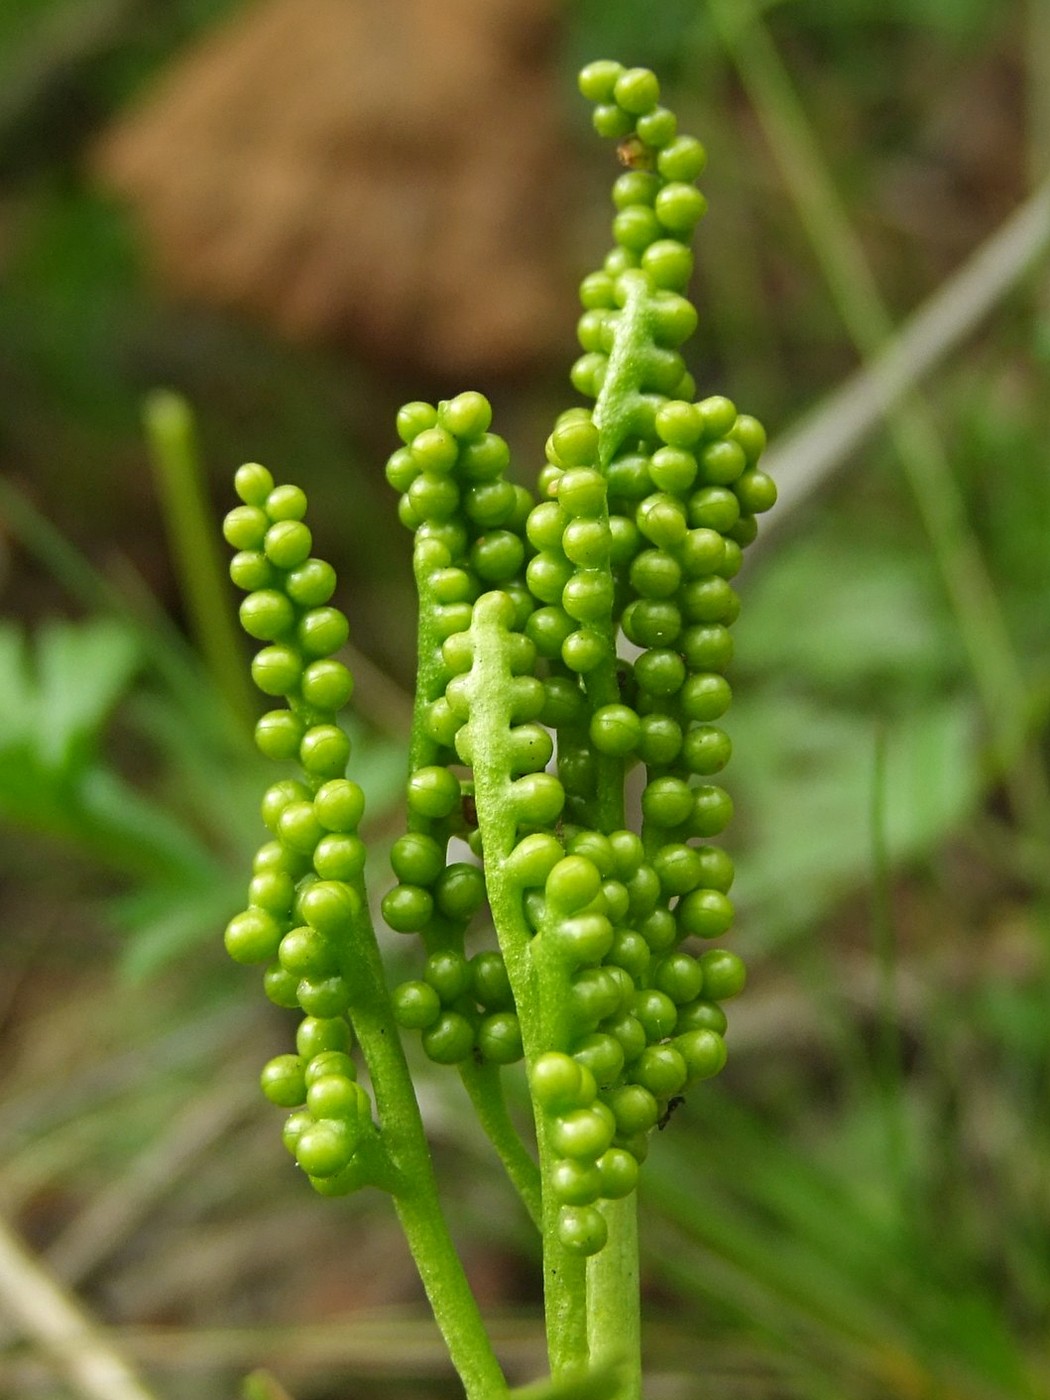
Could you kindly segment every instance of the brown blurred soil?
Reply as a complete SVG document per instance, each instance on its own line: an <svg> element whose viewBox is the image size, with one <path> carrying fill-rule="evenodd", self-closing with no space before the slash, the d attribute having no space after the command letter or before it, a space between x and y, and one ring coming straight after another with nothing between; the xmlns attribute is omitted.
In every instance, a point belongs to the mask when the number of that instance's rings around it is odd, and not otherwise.
<svg viewBox="0 0 1050 1400"><path fill-rule="evenodd" d="M144 232L148 255L166 286L183 298L248 312L296 340L334 345L440 375L513 373L539 361L564 332L561 210L567 160L558 159L560 136L553 0L355 0L268 0L244 9L167 68L159 85L103 137L93 161L100 180L132 203Z"/></svg>

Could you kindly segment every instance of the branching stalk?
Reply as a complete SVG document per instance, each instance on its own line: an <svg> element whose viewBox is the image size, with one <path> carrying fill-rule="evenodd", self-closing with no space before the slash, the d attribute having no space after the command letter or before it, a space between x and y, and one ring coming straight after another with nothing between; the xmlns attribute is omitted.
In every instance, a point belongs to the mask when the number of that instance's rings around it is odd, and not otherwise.
<svg viewBox="0 0 1050 1400"><path fill-rule="evenodd" d="M363 791L345 775L351 744L334 718L354 687L340 652L349 623L329 602L336 583L330 566L312 556L304 493L250 463L234 479L242 503L225 518L245 631L263 643L251 667L259 689L288 703L259 719L255 741L268 756L300 761L304 779L275 782L261 804L271 834L256 859L247 908L227 925L226 948L238 962L264 964L266 994L280 1006L303 1009L294 1055L276 1056L262 1071L266 1096L289 1109L283 1139L318 1192L335 1197L370 1185L389 1191L468 1400L500 1400L507 1387L443 1217L424 1129L400 1036L414 1030L431 1061L457 1067L483 1127L541 1236L549 1380L526 1390L531 1400L642 1400L636 1187L650 1134L688 1085L718 1072L725 1060L723 1002L743 989L743 963L732 950L687 951L690 938L713 940L730 928L732 867L724 850L694 844L721 831L732 811L728 793L707 779L729 760L728 737L714 724L730 702L728 629L739 605L729 584L777 488L757 466L765 430L723 397L691 402L695 386L678 351L697 319L684 293L693 261L687 240L706 203L693 183L705 164L700 142L679 134L651 72L599 61L580 75L600 133L618 139L630 172L616 184L615 250L585 283L574 386L595 405L562 414L549 438L537 501L507 475L510 455L483 396L470 390L440 404L407 403L396 417L401 444L386 462L402 521L413 533L419 621L405 829L389 853L396 881L379 906L390 929L422 940L423 974L388 990L364 882ZM503 1098L501 1069L523 1059L531 1093L538 1162L526 1151ZM647 772L644 841L626 825L624 774L640 759ZM487 902L499 948L470 952L471 922ZM371 1093L356 1079L355 1039L369 1071ZM629 661L616 650L621 630L639 653Z"/></svg>

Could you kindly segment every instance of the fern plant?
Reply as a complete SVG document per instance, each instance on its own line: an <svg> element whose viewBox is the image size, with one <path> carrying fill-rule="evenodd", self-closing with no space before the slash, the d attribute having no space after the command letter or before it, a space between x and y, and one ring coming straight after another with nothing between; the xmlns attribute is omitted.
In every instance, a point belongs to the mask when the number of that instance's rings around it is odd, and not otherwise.
<svg viewBox="0 0 1050 1400"><path fill-rule="evenodd" d="M431 1060L455 1068L541 1239L550 1378L530 1395L641 1397L636 1188L651 1138L692 1085L719 1072L725 1061L726 1003L744 988L743 962L719 941L731 932L733 863L717 839L732 817L732 800L718 780L732 750L721 721L730 703L731 628L740 606L732 581L776 488L759 466L763 428L721 395L700 397L680 351L698 321L686 294L693 266L690 239L706 203L695 183L706 162L701 142L679 132L652 72L602 60L579 75L598 133L615 141L623 170L613 185L613 250L583 282L573 385L586 404L565 410L551 432L535 493L510 477L510 453L480 392L402 408L386 473L411 534L419 604L417 681L406 794L408 827L391 848L393 882L379 904L386 928L419 941L418 977L389 985L364 882L363 791L347 772L351 745L336 716L352 697L353 677L337 656L348 635L331 566L313 556L305 493L252 463L236 472L237 505L224 522L245 631L262 644L251 666L255 685L279 704L257 722L257 745L274 760L298 762L302 776L278 780L262 798L268 837L257 854L246 906L226 927L226 948L236 961L263 965L266 996L302 1014L293 1048L263 1068L264 1094L287 1111L283 1139L313 1187L327 1196L373 1187L389 1192L469 1400L495 1400L509 1391L443 1217L437 1183L401 1036L417 1035ZM504 1099L503 1076L524 1062L535 1126L524 1142ZM637 771L639 797L628 800L627 778Z"/></svg>

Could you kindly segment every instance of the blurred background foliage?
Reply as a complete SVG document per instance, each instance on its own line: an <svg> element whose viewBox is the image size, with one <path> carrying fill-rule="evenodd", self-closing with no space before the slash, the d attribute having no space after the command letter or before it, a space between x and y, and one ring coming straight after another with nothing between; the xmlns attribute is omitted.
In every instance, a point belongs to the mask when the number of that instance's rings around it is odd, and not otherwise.
<svg viewBox="0 0 1050 1400"><path fill-rule="evenodd" d="M539 307L528 280L568 289L604 248L610 168L573 100L575 68L596 55L656 66L680 118L711 150L695 288L702 324L692 357L700 385L762 416L790 488L792 425L820 420L840 385L883 347L1050 174L1050 9L1045 0L740 0L516 0L491 12L478 0L439 7L448 47L409 43L419 4L303 4L299 22L361 24L353 62L385 83L350 151L325 157L369 188L371 151L403 181L362 251L348 236L314 280L348 311L336 328L289 324L270 304L329 201L274 254L273 287L192 294L162 256L141 195L118 199L106 145L146 123L142 98L200 81L200 45L221 74L227 23L243 36L281 7L268 0L9 0L0 9L0 938L0 1206L34 1252L19 1267L77 1295L161 1400L237 1395L249 1370L253 1397L335 1400L455 1395L385 1202L316 1200L294 1177L253 1077L290 1028L225 961L218 932L241 901L267 772L248 740L241 642L205 634L191 584L211 545L177 516L141 421L146 393L170 385L193 402L200 442L182 461L182 488L201 492L217 531L233 467L253 457L309 490L320 551L339 568L358 681L355 773L368 789L380 893L384 844L397 829L413 641L408 546L381 475L397 402L477 387L490 394L525 481L531 479L574 352L572 295ZM786 491L781 517L743 576L732 721L740 931L753 983L733 1018L730 1070L659 1135L644 1180L651 1400L1043 1400L1050 1395L1050 970L1047 958L1047 721L1050 698L1050 319L1043 231L1028 262L904 400L810 490ZM515 1376L540 1371L534 1248L453 1086L421 1065L424 1098L470 1268ZM482 61L496 89L512 73L525 108L520 157L471 168L478 113L443 104L439 73ZM55 1398L86 1393L4 1314L20 1284L5 1264L0 1296L0 1395ZM440 242L460 210L493 201L504 224L487 259ZM150 178L192 183L214 154L169 136ZM397 246L419 200L423 254L406 270L367 265L375 244ZM418 126L387 154L384 135L402 107L418 108ZM363 276L376 284L368 333L353 325ZM527 273L513 305L507 248ZM258 90L280 132L280 92ZM470 339L479 304L502 310ZM259 216L281 233L281 200Z"/></svg>

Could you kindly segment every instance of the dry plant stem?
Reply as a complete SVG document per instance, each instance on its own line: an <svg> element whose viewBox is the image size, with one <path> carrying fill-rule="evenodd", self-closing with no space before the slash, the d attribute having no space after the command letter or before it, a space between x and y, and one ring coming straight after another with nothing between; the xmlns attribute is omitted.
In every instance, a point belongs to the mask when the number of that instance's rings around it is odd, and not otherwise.
<svg viewBox="0 0 1050 1400"><path fill-rule="evenodd" d="M453 1374L441 1335L431 1319L412 1309L360 1309L316 1323L260 1324L256 1326L231 1327L130 1325L108 1329L106 1334L122 1353L158 1375L171 1373L190 1378L217 1371L250 1372L261 1355L280 1357L280 1369L288 1385L316 1386L317 1373L338 1370L350 1394L366 1396L392 1385L426 1384L431 1388L418 1392L430 1396ZM500 1353L521 1374L537 1374L543 1367L543 1337L533 1320L503 1315L492 1318L491 1331ZM47 1391L42 1380L33 1390L19 1378L43 1375L42 1365L33 1358L13 1353L0 1355L0 1394L8 1400ZM202 1380L198 1391L203 1400L212 1400L213 1393Z"/></svg>
<svg viewBox="0 0 1050 1400"><path fill-rule="evenodd" d="M156 1400L154 1393L145 1386L126 1359L114 1350L96 1324L60 1286L7 1227L5 1222L0 1221L0 1304L24 1334L46 1352L71 1389L85 1400Z"/></svg>
<svg viewBox="0 0 1050 1400"><path fill-rule="evenodd" d="M955 611L990 735L996 769L1007 785L1016 817L1031 828L1040 829L1050 808L1045 777L1039 764L1021 762L1027 740L1028 700L1024 681L989 574L967 521L961 496L931 414L922 399L908 394L890 417L889 427ZM732 56L796 204L849 335L863 357L873 359L892 338L893 325L869 267L829 177L797 95L766 28L752 10L741 23L739 12L724 0L713 0L711 11L723 41Z"/></svg>
<svg viewBox="0 0 1050 1400"><path fill-rule="evenodd" d="M79 1283L117 1250L159 1200L171 1190L185 1172L254 1105L257 1095L246 1077L235 1076L202 1098L198 1094L159 1139L136 1156L128 1171L119 1176L76 1217L46 1252L47 1265L69 1284Z"/></svg>
<svg viewBox="0 0 1050 1400"><path fill-rule="evenodd" d="M766 468L778 481L777 511L770 514L752 551L762 550L791 513L882 426L904 395L936 368L1035 266L1050 245L1050 181L1045 183L914 313L882 352L827 396L796 425L771 444L766 455Z"/></svg>

